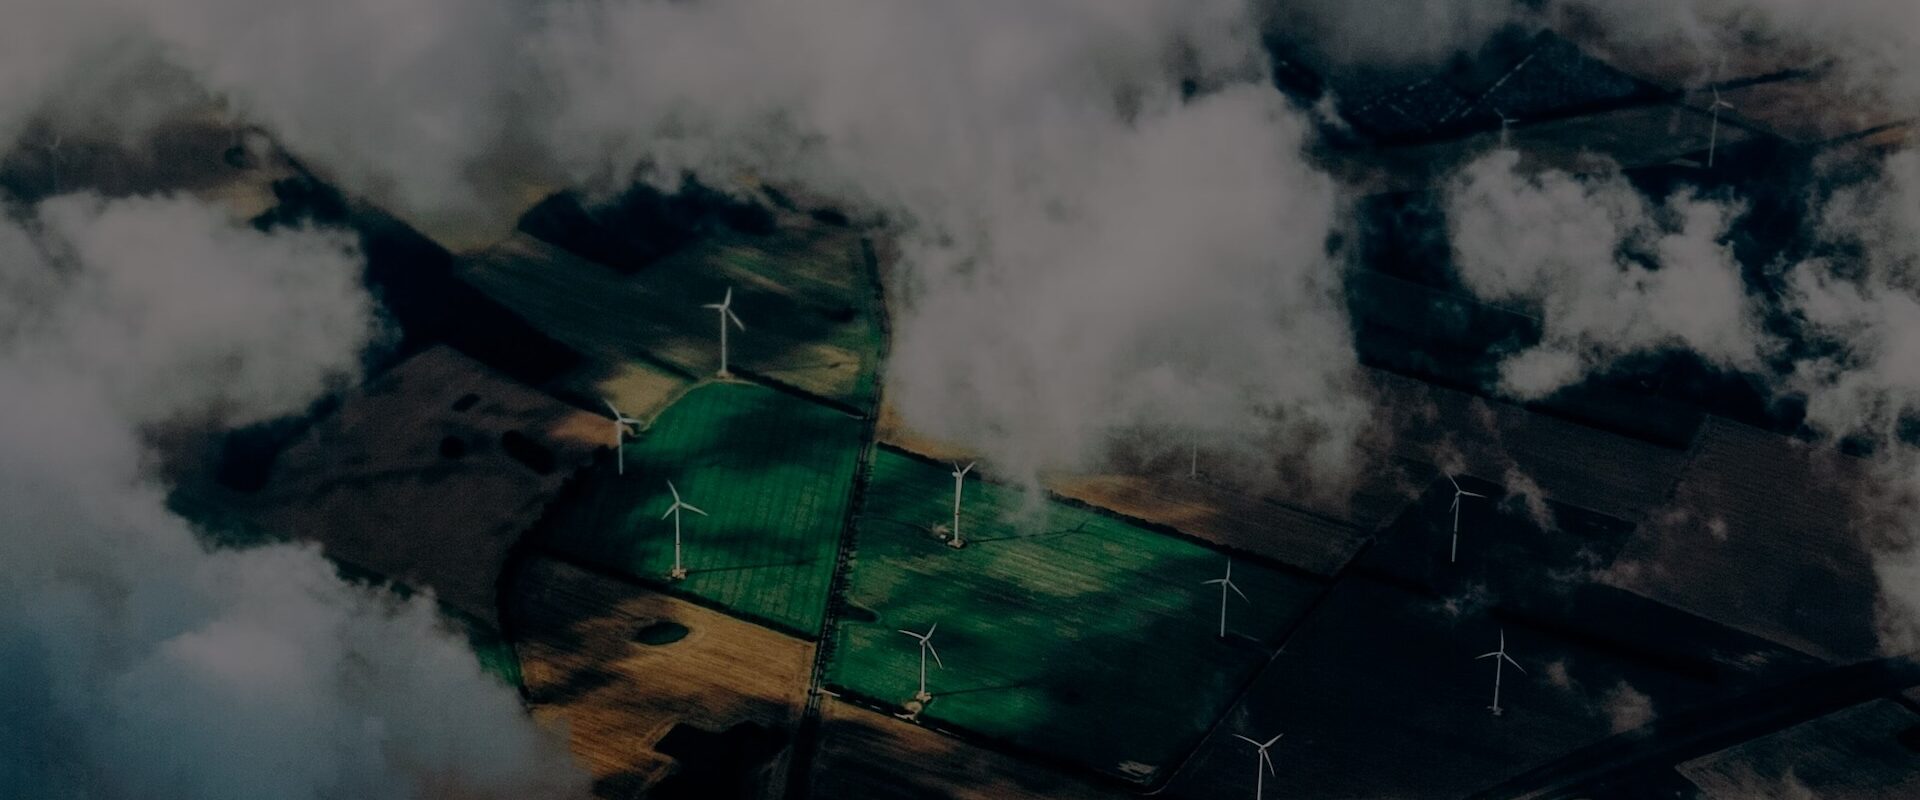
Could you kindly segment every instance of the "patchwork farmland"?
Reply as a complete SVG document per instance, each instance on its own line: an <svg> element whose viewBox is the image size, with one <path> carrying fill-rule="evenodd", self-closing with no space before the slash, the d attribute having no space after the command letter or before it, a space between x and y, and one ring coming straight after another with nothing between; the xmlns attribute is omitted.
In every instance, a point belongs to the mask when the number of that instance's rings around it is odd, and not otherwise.
<svg viewBox="0 0 1920 800"><path fill-rule="evenodd" d="M1186 540L1138 528L1098 512L1051 501L1028 507L1029 496L1015 489L970 478L961 524L968 545L955 551L934 535L932 526L950 521L953 481L948 468L882 449L875 456L848 584L848 612L840 621L827 683L871 702L897 708L917 690L919 659L914 641L895 630L939 626L933 641L946 666L929 670L930 701L921 718L935 727L954 727L1144 784L1177 759L1208 730L1321 589L1319 582L1247 563L1236 564L1233 578L1252 602L1231 599L1227 639L1217 637L1220 591L1202 582L1221 576L1227 557Z"/></svg>

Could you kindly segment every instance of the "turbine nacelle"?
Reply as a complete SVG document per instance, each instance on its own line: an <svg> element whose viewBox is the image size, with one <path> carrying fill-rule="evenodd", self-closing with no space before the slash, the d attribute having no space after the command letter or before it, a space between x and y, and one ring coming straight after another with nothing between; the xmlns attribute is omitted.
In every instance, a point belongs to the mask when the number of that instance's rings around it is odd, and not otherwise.
<svg viewBox="0 0 1920 800"><path fill-rule="evenodd" d="M918 640L920 646L932 656L935 663L939 668L945 668L936 650L931 643L931 638L937 628L937 621L924 634L902 629L897 631Z"/></svg>
<svg viewBox="0 0 1920 800"><path fill-rule="evenodd" d="M703 305L704 308L713 309L722 315L723 326L729 320L739 329L744 331L744 324L730 308L731 302L732 289L730 286L726 291L722 301L717 303Z"/></svg>
<svg viewBox="0 0 1920 800"><path fill-rule="evenodd" d="M665 519L683 510L692 512L704 516L708 516L706 512L683 501L672 481L667 481L673 502L660 519Z"/></svg>
<svg viewBox="0 0 1920 800"><path fill-rule="evenodd" d="M1275 735L1264 743L1238 733L1233 736L1256 747L1261 766L1265 768L1268 774L1277 774L1268 749L1273 746L1285 733Z"/></svg>
<svg viewBox="0 0 1920 800"><path fill-rule="evenodd" d="M1203 585L1221 585L1224 591L1229 590L1238 595L1245 601L1250 602L1250 600L1231 579L1231 569L1232 563L1230 559L1227 564L1225 576L1221 578L1203 581Z"/></svg>

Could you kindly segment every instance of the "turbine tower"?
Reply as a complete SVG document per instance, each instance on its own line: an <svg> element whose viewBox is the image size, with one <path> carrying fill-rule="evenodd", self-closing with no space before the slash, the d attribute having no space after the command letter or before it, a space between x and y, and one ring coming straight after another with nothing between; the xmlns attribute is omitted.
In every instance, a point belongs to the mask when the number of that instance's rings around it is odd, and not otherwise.
<svg viewBox="0 0 1920 800"><path fill-rule="evenodd" d="M920 651L919 680L919 689L914 696L915 700L923 704L931 700L932 696L927 690L926 674L928 654L932 655L936 665L943 670L944 666L931 643L931 638L937 628L937 621L923 634L902 629L898 631L917 640Z"/></svg>
<svg viewBox="0 0 1920 800"><path fill-rule="evenodd" d="M1457 559L1457 553L1459 514L1462 497L1468 497L1485 498L1485 495L1466 491L1462 489L1452 475L1448 474L1448 479L1454 490L1454 494L1450 508L1452 516L1452 542L1450 548L1450 563L1455 563Z"/></svg>
<svg viewBox="0 0 1920 800"><path fill-rule="evenodd" d="M638 424L642 421L624 415L608 400L602 399L613 415L613 446L616 451L617 465L617 474L624 475L624 455L623 442L625 437L633 434L629 426Z"/></svg>
<svg viewBox="0 0 1920 800"><path fill-rule="evenodd" d="M1249 599L1231 579L1231 559L1229 559L1224 577L1205 581L1202 583L1208 585L1217 584L1221 586L1221 596L1219 626L1219 637L1224 639L1226 635L1227 603L1229 590L1238 595L1245 601L1250 603Z"/></svg>
<svg viewBox="0 0 1920 800"><path fill-rule="evenodd" d="M1712 168L1714 164L1717 144L1718 119L1722 109L1731 110L1733 105L1721 99L1718 86L1713 86L1712 91L1713 102L1710 107L1712 119L1710 130L1710 140L1707 167Z"/></svg>
<svg viewBox="0 0 1920 800"><path fill-rule="evenodd" d="M702 307L716 310L719 317L720 364L717 376L724 379L732 376L728 367L728 322L744 331L744 325L730 307L732 290L729 286L722 301L714 304L707 304Z"/></svg>
<svg viewBox="0 0 1920 800"><path fill-rule="evenodd" d="M965 468L955 465L952 474L955 480L953 511L952 535L948 541L949 546L956 549L964 546L964 541L962 537L960 519L962 494L965 476L972 470L977 462L970 462Z"/></svg>
<svg viewBox="0 0 1920 800"><path fill-rule="evenodd" d="M682 500L672 482L668 480L667 484L674 501L669 509L662 515L661 520L672 515L674 522L674 565L669 573L669 578L673 580L685 579L687 573L682 563L681 512L685 510L707 517L707 512L686 503Z"/></svg>
<svg viewBox="0 0 1920 800"><path fill-rule="evenodd" d="M1256 747L1258 756L1256 767L1256 800L1262 800L1264 787L1264 777L1268 774L1275 774L1274 766L1268 751L1285 733L1276 735L1263 743L1244 735L1234 734L1235 737Z"/></svg>
<svg viewBox="0 0 1920 800"><path fill-rule="evenodd" d="M1503 711L1499 704L1499 698L1503 663L1510 664L1525 675L1525 670L1506 653L1504 639L1504 629L1500 631L1499 646L1497 650L1476 657L1476 660L1491 658L1495 658L1496 668L1496 675L1492 705L1489 707L1493 715L1498 716L1502 715Z"/></svg>

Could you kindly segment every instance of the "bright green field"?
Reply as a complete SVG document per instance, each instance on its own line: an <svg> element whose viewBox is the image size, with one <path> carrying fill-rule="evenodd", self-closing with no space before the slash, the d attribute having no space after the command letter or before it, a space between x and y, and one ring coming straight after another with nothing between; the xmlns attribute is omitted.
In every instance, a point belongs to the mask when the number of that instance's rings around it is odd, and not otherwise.
<svg viewBox="0 0 1920 800"><path fill-rule="evenodd" d="M684 563L690 575L674 587L749 617L813 636L820 630L838 541L847 511L863 433L859 419L749 383L712 383L694 389L663 412L647 433L625 445L626 473L618 476L610 459L587 474L576 498L555 511L549 542L555 549L587 562L650 581L664 581L673 561L673 521L660 518L672 503L666 482L671 479L685 501L710 515L683 514Z"/></svg>
<svg viewBox="0 0 1920 800"><path fill-rule="evenodd" d="M1229 641L1217 638L1219 587L1201 584L1223 573L1225 556L1181 539L1134 527L1097 513L1053 502L1023 517L1025 495L1014 489L968 479L962 524L969 546L956 552L931 535L926 527L950 520L953 482L949 469L883 449L876 454L850 578L848 614L841 619L828 681L840 688L888 703L906 702L918 687L918 645L895 629L923 630L937 622L934 644L947 666L929 671L929 718L1141 781L1171 764L1227 710L1235 690L1265 662L1280 632L1298 617L1321 588L1317 583L1242 562L1232 574L1253 605L1234 597L1229 608ZM864 622L861 608L879 618Z"/></svg>

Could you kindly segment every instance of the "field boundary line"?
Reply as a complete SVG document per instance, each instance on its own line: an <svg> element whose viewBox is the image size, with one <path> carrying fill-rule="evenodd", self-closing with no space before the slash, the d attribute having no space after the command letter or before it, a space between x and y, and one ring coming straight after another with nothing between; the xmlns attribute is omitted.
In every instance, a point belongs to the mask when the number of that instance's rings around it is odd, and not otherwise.
<svg viewBox="0 0 1920 800"><path fill-rule="evenodd" d="M822 692L837 642L837 624L844 609L857 532L879 443L876 439L880 391L884 383L887 348L891 333L878 261L870 236L860 237L862 261L873 289L872 316L882 346L876 349L873 367L873 409L852 414L861 421L861 446L828 589L826 603L807 684L804 706L790 746L791 756L785 797L789 800L806 800L812 796L813 771L820 745L821 714L820 709ZM828 407L844 410L851 407L828 402ZM790 391L807 396L796 388Z"/></svg>

